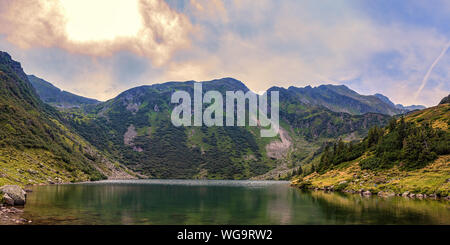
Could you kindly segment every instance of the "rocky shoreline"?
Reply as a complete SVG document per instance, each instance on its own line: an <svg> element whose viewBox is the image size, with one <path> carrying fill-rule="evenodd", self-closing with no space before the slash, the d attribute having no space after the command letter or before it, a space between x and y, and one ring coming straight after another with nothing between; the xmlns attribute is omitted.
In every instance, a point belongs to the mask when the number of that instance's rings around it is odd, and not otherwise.
<svg viewBox="0 0 450 245"><path fill-rule="evenodd" d="M32 222L33 221L22 218L23 211L24 210L19 208L8 206L4 206L0 203L0 225L18 225L31 224Z"/></svg>
<svg viewBox="0 0 450 245"><path fill-rule="evenodd" d="M299 188L299 189L316 191L333 192L338 192L350 194L356 194L367 197L370 196L375 195L379 197L384 197L384 198L396 196L413 199L420 199L441 200L450 201L450 196L443 197L437 194L432 194L426 195L428 194L415 193L408 191L402 193L386 192L387 191L372 192L368 190L361 189L357 190L341 190L333 186L329 186L321 188L308 186L303 183L302 185L296 184L291 184L291 187ZM344 185L347 183L340 183L340 185Z"/></svg>
<svg viewBox="0 0 450 245"><path fill-rule="evenodd" d="M413 199L424 199L450 201L450 155L444 155L435 160L435 161L420 169L412 170L403 170L398 165L388 169L374 170L361 169L359 164L360 159L344 163L329 170L323 173L315 172L302 176L295 176L291 182L291 185L299 188L304 189L340 192L365 196L372 196L387 197L398 196Z"/></svg>
<svg viewBox="0 0 450 245"><path fill-rule="evenodd" d="M8 225L25 224L29 224L33 221L22 218L23 210L24 204L25 206L26 200L27 192L20 187L16 185L7 185L0 187L0 225Z"/></svg>

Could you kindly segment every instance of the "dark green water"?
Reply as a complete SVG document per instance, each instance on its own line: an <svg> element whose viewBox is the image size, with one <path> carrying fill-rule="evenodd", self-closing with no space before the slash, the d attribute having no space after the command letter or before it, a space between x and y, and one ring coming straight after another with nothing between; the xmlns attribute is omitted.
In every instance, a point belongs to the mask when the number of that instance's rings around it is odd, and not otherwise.
<svg viewBox="0 0 450 245"><path fill-rule="evenodd" d="M137 181L112 181L81 184L41 186L34 187L28 198L23 217L33 220L33 224L450 224L450 206L448 202L428 200L410 200L400 197L384 198L372 197L367 198L356 195L316 192L307 193L290 187L288 182L254 181L201 181L167 180L141 180Z"/></svg>

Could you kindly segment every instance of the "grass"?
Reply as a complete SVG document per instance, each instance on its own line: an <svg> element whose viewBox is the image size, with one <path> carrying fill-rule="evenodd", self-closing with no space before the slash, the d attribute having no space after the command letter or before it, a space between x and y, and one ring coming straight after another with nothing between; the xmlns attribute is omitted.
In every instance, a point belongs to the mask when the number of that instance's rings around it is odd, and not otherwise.
<svg viewBox="0 0 450 245"><path fill-rule="evenodd" d="M362 189L373 193L377 193L381 191L387 192L402 193L408 191L417 194L437 194L444 197L449 195L450 189L450 155L446 155L440 157L432 163L421 169L410 171L405 171L401 170L397 167L393 167L392 169L376 171L368 170L362 170L359 166L359 162L362 158L349 162L343 164L321 175L317 173L311 174L302 178L297 177L292 182L293 185L299 186L303 183L310 183L310 187L322 189L333 186L336 187L345 180L348 183L343 190L350 191L357 191Z"/></svg>
<svg viewBox="0 0 450 245"><path fill-rule="evenodd" d="M433 107L429 108L425 110L417 111L410 114L405 118L405 121L410 121L422 124L426 122L431 124L434 128L439 128L443 130L448 130L450 121L450 104L443 104Z"/></svg>
<svg viewBox="0 0 450 245"><path fill-rule="evenodd" d="M51 152L40 149L35 149L17 150L13 148L8 147L0 149L0 186L10 184L18 185L22 186L53 182L64 182L85 181L89 180L89 176L86 174L78 170L70 171L60 166L62 166L55 156Z"/></svg>

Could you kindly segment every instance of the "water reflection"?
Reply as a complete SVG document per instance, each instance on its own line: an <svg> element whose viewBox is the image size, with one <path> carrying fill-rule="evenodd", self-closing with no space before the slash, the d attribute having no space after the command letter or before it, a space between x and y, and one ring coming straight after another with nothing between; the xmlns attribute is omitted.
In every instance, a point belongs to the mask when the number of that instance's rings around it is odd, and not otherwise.
<svg viewBox="0 0 450 245"><path fill-rule="evenodd" d="M322 210L326 220L336 220L336 224L406 224L450 224L450 206L447 202L443 201L410 199L401 197L391 197L387 198L373 197L361 197L357 195L336 193L314 192L309 194Z"/></svg>
<svg viewBox="0 0 450 245"><path fill-rule="evenodd" d="M367 198L351 195L317 192L308 193L289 187L287 182L221 181L146 180L142 181L106 182L70 185L38 186L30 195L23 215L32 220L34 224L450 224L450 211L448 202L409 200L399 197L384 199L375 197Z"/></svg>

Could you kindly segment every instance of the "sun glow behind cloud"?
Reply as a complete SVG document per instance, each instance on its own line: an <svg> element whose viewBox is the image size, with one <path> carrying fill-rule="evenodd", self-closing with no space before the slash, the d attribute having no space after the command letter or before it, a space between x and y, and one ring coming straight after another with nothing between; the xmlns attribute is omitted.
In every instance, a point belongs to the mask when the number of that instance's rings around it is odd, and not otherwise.
<svg viewBox="0 0 450 245"><path fill-rule="evenodd" d="M118 37L130 37L137 36L139 32L143 27L141 15L139 12L139 0L134 0L59 0L66 20L66 28L67 36L70 40L83 42L90 41L97 41L112 40Z"/></svg>
<svg viewBox="0 0 450 245"><path fill-rule="evenodd" d="M24 50L39 48L59 48L69 53L86 55L92 57L110 57L118 52L130 52L149 59L153 65L160 66L168 62L174 52L190 46L190 36L192 26L188 19L185 15L174 10L163 0L97 0L93 1L79 0L0 0L0 34L5 35L6 40Z"/></svg>
<svg viewBox="0 0 450 245"><path fill-rule="evenodd" d="M325 83L345 84L363 94L383 93L397 103L434 105L442 97L448 94L450 52L446 53L432 69L424 86L420 84L427 70L450 38L450 33L444 23L448 23L448 4L425 4L421 1L411 0L411 13L383 15L388 7L399 11L406 5L400 1L390 7L387 0L381 0L373 6L364 1L352 1L338 2L331 0L316 1L304 0L112 0L0 0L0 49L7 51L22 62L27 72L36 74L66 90L99 99L108 99L133 86L177 80L209 80L221 77L234 77L241 80L254 91L264 90L272 86L313 86ZM428 17L432 14L434 22L425 18L415 18L422 15ZM417 91L423 91L417 97L411 96Z"/></svg>

